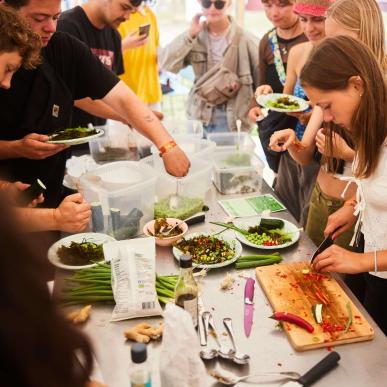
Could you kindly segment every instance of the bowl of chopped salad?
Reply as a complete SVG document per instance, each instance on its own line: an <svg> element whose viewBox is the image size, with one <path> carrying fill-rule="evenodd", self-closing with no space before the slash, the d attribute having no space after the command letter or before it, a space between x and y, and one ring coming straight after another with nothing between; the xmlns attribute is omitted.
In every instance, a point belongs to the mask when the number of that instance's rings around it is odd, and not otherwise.
<svg viewBox="0 0 387 387"><path fill-rule="evenodd" d="M297 112L303 112L309 108L308 102L301 98L292 95L277 93L272 93L270 94L263 94L258 96L256 100L259 105L267 109L279 112L289 113L290 112L296 113Z"/></svg>
<svg viewBox="0 0 387 387"><path fill-rule="evenodd" d="M218 268L230 265L236 261L240 256L242 252L242 244L232 236L224 235L220 236L207 233L192 233L174 244L173 250L173 254L178 261L181 254L189 254L191 255L194 266L200 268Z"/></svg>

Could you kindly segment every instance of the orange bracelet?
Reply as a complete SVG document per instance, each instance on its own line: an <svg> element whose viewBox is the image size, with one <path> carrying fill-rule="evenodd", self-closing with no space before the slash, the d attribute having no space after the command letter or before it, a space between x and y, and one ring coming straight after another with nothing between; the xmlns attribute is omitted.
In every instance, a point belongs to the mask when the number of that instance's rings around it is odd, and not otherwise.
<svg viewBox="0 0 387 387"><path fill-rule="evenodd" d="M357 203L358 202L354 199L348 199L350 200L346 200L344 203L344 206L350 206L354 208L356 207Z"/></svg>
<svg viewBox="0 0 387 387"><path fill-rule="evenodd" d="M167 152L171 149L177 146L176 142L174 140L170 140L159 148L159 156L161 157Z"/></svg>

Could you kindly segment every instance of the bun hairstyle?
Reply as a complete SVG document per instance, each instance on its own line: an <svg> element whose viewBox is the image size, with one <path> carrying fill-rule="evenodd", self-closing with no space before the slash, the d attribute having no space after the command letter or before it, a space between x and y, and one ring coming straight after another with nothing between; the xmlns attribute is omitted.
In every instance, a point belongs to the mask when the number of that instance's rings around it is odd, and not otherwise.
<svg viewBox="0 0 387 387"><path fill-rule="evenodd" d="M328 10L326 16L341 25L346 29L355 32L360 40L372 50L385 72L387 72L387 62L384 38L385 36L385 32L382 14L379 6L376 0L336 0Z"/></svg>
<svg viewBox="0 0 387 387"><path fill-rule="evenodd" d="M325 17L327 11L330 6L334 0L296 0L293 11L298 14L304 14L313 16L318 17Z"/></svg>
<svg viewBox="0 0 387 387"><path fill-rule="evenodd" d="M326 91L342 91L346 89L351 78L356 77L362 81L364 92L361 97L360 103L352 118L350 135L356 151L355 177L367 178L374 172L378 164L381 147L387 136L387 93L384 73L372 51L363 43L356 39L346 36L338 36L331 38L326 38L313 50L301 73L300 77L302 86L306 88L310 87Z"/></svg>

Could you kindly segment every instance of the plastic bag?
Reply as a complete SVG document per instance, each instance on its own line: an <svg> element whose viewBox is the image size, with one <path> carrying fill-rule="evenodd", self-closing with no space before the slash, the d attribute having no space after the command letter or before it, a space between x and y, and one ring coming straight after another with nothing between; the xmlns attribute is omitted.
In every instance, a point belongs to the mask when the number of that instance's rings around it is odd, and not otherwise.
<svg viewBox="0 0 387 387"><path fill-rule="evenodd" d="M111 262L112 284L113 293L116 305L113 311L111 321L117 321L134 318L161 315L162 310L158 301L155 285L155 241L153 237L149 237L108 243L103 245L105 259Z"/></svg>
<svg viewBox="0 0 387 387"><path fill-rule="evenodd" d="M164 314L164 330L160 358L161 382L161 387L201 387L205 385L207 377L205 367L199 355L200 347L197 335L193 325L191 316L183 309L169 302L166 307Z"/></svg>

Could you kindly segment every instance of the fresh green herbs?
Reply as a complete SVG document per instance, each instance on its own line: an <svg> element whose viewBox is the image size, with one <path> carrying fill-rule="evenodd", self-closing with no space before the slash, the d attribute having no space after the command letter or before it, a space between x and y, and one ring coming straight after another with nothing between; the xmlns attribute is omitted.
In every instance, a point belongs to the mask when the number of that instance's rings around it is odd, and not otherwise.
<svg viewBox="0 0 387 387"><path fill-rule="evenodd" d="M268 100L267 102L267 106L281 109L292 110L296 110L300 109L300 107L299 103L295 100L293 100L287 96L283 96L285 97L280 97L275 100Z"/></svg>
<svg viewBox="0 0 387 387"><path fill-rule="evenodd" d="M57 253L61 263L72 266L81 266L91 264L97 262L103 261L104 257L102 244L97 244L92 242L88 242L85 238L82 242L71 242L70 246L62 246L58 248Z"/></svg>
<svg viewBox="0 0 387 387"><path fill-rule="evenodd" d="M85 128L81 127L76 127L78 128L70 128L58 131L51 135L50 134L49 140L52 141L59 141L77 139L87 137L96 134L98 134L98 130L94 129Z"/></svg>

